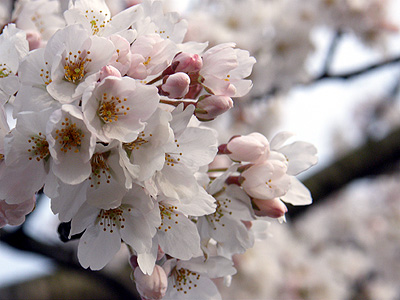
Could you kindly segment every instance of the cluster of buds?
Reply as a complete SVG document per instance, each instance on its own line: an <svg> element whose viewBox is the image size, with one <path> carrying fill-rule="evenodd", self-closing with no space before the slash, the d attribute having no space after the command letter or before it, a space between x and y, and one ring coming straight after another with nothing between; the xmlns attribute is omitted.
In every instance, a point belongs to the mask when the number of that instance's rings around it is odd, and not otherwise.
<svg viewBox="0 0 400 300"><path fill-rule="evenodd" d="M224 277L228 278L234 274L232 256L253 246L257 226L251 226L262 216L282 216L279 199L296 204L309 204L311 199L294 175L315 163L315 149L306 143L283 146L282 136L269 142L259 134L234 138L218 152L230 155L235 163L216 176L209 166L218 156L217 131L190 121L195 118L201 121L211 120L233 107L232 97L241 97L250 90L252 83L245 78L250 74L255 60L247 51L238 49L231 43L221 44L208 49L206 44L182 42L188 24L173 13L163 13L161 1L147 0L126 9L111 18L109 9L103 0L89 1L79 0L71 1L63 16L57 14L56 1L41 0L22 3L18 8L17 21L24 29L10 23L0 36L1 67L0 92L0 225L19 225L34 208L36 195L41 189L51 200L51 208L61 222L70 223L71 229L65 238L79 237L77 255L82 267L98 270L107 265L124 243L132 254L130 260L138 290L144 299L219 299L219 293L211 278ZM11 109L17 125L9 129L4 106ZM46 31L41 20L56 20ZM19 18L27 18L38 22L26 24Z"/></svg>
<svg viewBox="0 0 400 300"><path fill-rule="evenodd" d="M311 196L307 188L297 179L294 176L306 170L317 163L316 149L312 144L305 142L296 142L286 145L285 142L293 135L286 132L282 132L278 134L270 142L262 135L256 132L243 136L233 136L228 143L219 146L219 154L226 154L233 161L239 164L237 170L240 174L235 176L231 175L227 178L227 183L238 184L251 199L253 207L257 216L267 216L273 218L284 219L287 208L283 202L289 203L293 205L306 205L311 204L312 200Z"/></svg>

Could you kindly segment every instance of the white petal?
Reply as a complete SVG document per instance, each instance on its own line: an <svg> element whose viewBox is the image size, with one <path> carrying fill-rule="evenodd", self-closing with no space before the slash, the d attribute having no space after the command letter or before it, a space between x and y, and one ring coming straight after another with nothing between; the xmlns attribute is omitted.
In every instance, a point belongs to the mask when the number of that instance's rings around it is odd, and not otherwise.
<svg viewBox="0 0 400 300"><path fill-rule="evenodd" d="M308 205L312 203L312 199L310 191L296 178L293 176L291 176L291 186L289 190L284 196L280 197L283 201L289 203L293 205Z"/></svg>

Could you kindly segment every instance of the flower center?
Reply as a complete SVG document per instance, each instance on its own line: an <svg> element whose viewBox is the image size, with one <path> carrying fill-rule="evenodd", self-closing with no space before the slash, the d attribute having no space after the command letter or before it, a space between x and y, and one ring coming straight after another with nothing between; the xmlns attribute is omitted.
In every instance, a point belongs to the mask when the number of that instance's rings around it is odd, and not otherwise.
<svg viewBox="0 0 400 300"><path fill-rule="evenodd" d="M160 209L161 223L159 227L157 228L160 230L164 230L166 233L170 228L171 230L171 226L167 224L164 223L168 222L169 224L171 224L172 220L173 216L177 217L179 216L174 210L178 209L177 208L176 206L171 206L165 207L164 205L160 205L159 208ZM175 224L178 224L178 221L175 221ZM171 223L167 221L171 219Z"/></svg>
<svg viewBox="0 0 400 300"><path fill-rule="evenodd" d="M92 60L86 56L90 54L90 51L83 50L85 51L82 51L84 52L78 51L76 55L71 52L69 52L68 57L65 57L65 63L64 67L65 79L69 81L74 83L78 83L85 75L87 73L85 69L88 63Z"/></svg>
<svg viewBox="0 0 400 300"><path fill-rule="evenodd" d="M78 153L82 142L82 138L84 138L84 135L81 130L77 128L76 123L70 123L68 118L65 118L65 122L62 122L61 125L65 127L60 130L58 129L55 131L56 135L55 139L58 140L59 144L61 145L61 149L60 150L65 153L69 151L67 150L72 150L72 148L75 148L74 153Z"/></svg>
<svg viewBox="0 0 400 300"><path fill-rule="evenodd" d="M6 63L0 63L0 78L4 78L10 76L8 75L12 74L12 72L8 66L7 67Z"/></svg>
<svg viewBox="0 0 400 300"><path fill-rule="evenodd" d="M115 228L118 226L120 228L124 228L124 225L125 219L123 216L123 210L120 208L114 208L116 209L102 210L100 211L98 215L99 225L103 227L103 231L108 231L113 234Z"/></svg>
<svg viewBox="0 0 400 300"><path fill-rule="evenodd" d="M111 18L107 19L108 14L103 12L104 11L99 11L98 13L93 10L86 10L85 15L85 16L89 21L91 25L92 33L94 35L98 34L102 28L103 29L106 25L107 23L111 21ZM99 19L104 19L102 20Z"/></svg>
<svg viewBox="0 0 400 300"><path fill-rule="evenodd" d="M104 153L96 153L93 155L91 160L92 174L89 178L93 182L90 187L94 187L95 184L100 186L101 182L101 177L105 175L105 181L106 183L110 183L111 176L110 173L110 169L107 163L107 159L109 155L109 151Z"/></svg>
<svg viewBox="0 0 400 300"><path fill-rule="evenodd" d="M101 120L105 123L110 123L118 121L119 117L123 115L127 115L127 111L129 111L131 107L128 107L122 104L122 103L127 101L127 98L123 98L122 100L118 97L111 96L109 99L107 93L104 93L101 101L99 101L100 103L97 113Z"/></svg>
<svg viewBox="0 0 400 300"><path fill-rule="evenodd" d="M146 134L142 131L143 132L140 132L137 138L133 142L127 143L123 143L124 149L129 152L129 154L134 150L139 150L141 146L148 143L150 141L146 139L145 138ZM152 134L149 134L149 137L152 137Z"/></svg>
<svg viewBox="0 0 400 300"><path fill-rule="evenodd" d="M165 153L165 161L168 167L169 166L174 166L174 165L179 163L181 159L179 158L184 154L180 152L181 153ZM175 139L176 146L179 148L180 146L177 139Z"/></svg>
<svg viewBox="0 0 400 300"><path fill-rule="evenodd" d="M37 161L48 158L49 154L50 154L49 149L49 145L45 138L40 131L37 136L31 136L29 140L28 139L28 143L32 144L31 148L27 150L31 155L28 160L32 160L35 156Z"/></svg>
<svg viewBox="0 0 400 300"><path fill-rule="evenodd" d="M218 200L217 198L216 202L216 206L217 204L216 210L214 213L207 216L207 220L210 222L214 230L217 230L217 225L219 225L223 227L225 227L225 225L222 218L227 214L232 215L232 211L228 211L229 204L231 203L231 199Z"/></svg>
<svg viewBox="0 0 400 300"><path fill-rule="evenodd" d="M172 288L176 288L178 292L182 292L185 294L194 287L194 288L198 286L196 285L198 284L194 283L200 279L200 274L191 271L187 269L182 268L174 272L176 283Z"/></svg>

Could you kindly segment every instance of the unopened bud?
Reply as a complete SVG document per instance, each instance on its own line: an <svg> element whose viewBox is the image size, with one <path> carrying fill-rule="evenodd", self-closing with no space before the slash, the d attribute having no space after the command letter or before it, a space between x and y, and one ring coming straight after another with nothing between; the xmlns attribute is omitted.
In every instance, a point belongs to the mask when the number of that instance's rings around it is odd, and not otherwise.
<svg viewBox="0 0 400 300"><path fill-rule="evenodd" d="M28 31L26 34L26 38L28 42L29 46L29 50L32 50L40 48L42 43L42 39L41 34L35 31Z"/></svg>
<svg viewBox="0 0 400 300"><path fill-rule="evenodd" d="M175 56L175 57L170 65L174 66L174 71L177 72L182 72L186 73L193 72L199 72L203 65L203 62L201 57L197 54L184 53L180 53Z"/></svg>
<svg viewBox="0 0 400 300"><path fill-rule="evenodd" d="M161 87L161 94L169 97L170 98L178 99L183 97L188 93L189 89L190 79L188 75L184 73L180 72L171 75L166 78L165 82Z"/></svg>
<svg viewBox="0 0 400 300"><path fill-rule="evenodd" d="M165 296L167 290L167 286L168 282L167 276L163 268L158 265L155 265L154 269L151 275L147 275L142 272L140 268L136 268L134 272L134 276L137 290L141 296L141 297L145 299L160 300Z"/></svg>
<svg viewBox="0 0 400 300"><path fill-rule="evenodd" d="M273 198L275 199L264 200L258 199L252 199L252 202L257 206L259 210L255 210L255 214L258 216L267 216L273 218L279 218L284 216L287 211L288 211L286 206L282 201L277 198Z"/></svg>
<svg viewBox="0 0 400 300"><path fill-rule="evenodd" d="M100 76L99 80L101 81L105 78L109 76L122 77L119 71L119 70L114 67L110 65L106 65L108 66L104 66L100 71Z"/></svg>
<svg viewBox="0 0 400 300"><path fill-rule="evenodd" d="M258 160L267 158L269 151L269 143L265 136L259 133L255 132L248 135L241 136L237 136L231 139L227 144L226 148L228 156L234 161L238 161L255 162Z"/></svg>
<svg viewBox="0 0 400 300"><path fill-rule="evenodd" d="M207 121L215 119L218 116L224 113L233 107L233 102L231 98L226 96L220 95L208 95L196 103L196 107L195 114L198 119L202 121Z"/></svg>

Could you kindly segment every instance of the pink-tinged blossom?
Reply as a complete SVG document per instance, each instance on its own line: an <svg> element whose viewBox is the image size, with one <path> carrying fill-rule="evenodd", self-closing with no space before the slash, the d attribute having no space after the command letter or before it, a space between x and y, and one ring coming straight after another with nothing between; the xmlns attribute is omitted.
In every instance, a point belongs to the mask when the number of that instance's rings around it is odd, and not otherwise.
<svg viewBox="0 0 400 300"><path fill-rule="evenodd" d="M177 51L176 45L169 40L162 39L159 35L153 34L149 35L139 36L131 46L131 66L127 73L131 77L143 80L151 75L155 75L163 71L170 63Z"/></svg>
<svg viewBox="0 0 400 300"><path fill-rule="evenodd" d="M182 43L187 30L187 22L185 19L181 18L179 14L175 12L169 12L165 13L163 6L164 5L163 1L145 0L139 5L143 10L143 16L134 23L132 27L136 29L139 36L151 34L155 33L165 40L170 40L177 44Z"/></svg>
<svg viewBox="0 0 400 300"><path fill-rule="evenodd" d="M114 54L113 55L110 60L110 65L114 67L119 71L121 75L126 75L130 67L131 63L131 57L130 44L128 40L118 35L111 35L113 36L109 37L110 41L114 44L115 50Z"/></svg>
<svg viewBox="0 0 400 300"><path fill-rule="evenodd" d="M250 74L255 61L254 57L250 56L248 51L232 48L236 45L233 43L225 43L213 47L206 51L202 57L203 59L203 66L199 73L203 79L203 85L215 95L224 95L230 97L242 97L248 93L252 86L251 80L245 80Z"/></svg>
<svg viewBox="0 0 400 300"><path fill-rule="evenodd" d="M133 275L136 285L137 290L143 299L150 300L161 300L165 295L167 290L168 280L167 276L164 270L161 266L155 265L153 272L149 275L143 273L140 268L136 268Z"/></svg>
<svg viewBox="0 0 400 300"><path fill-rule="evenodd" d="M121 148L121 164L124 168L124 170L127 180L127 187L130 187L133 181L138 180L143 181L148 179L153 176L156 171L160 171L164 166L165 162L165 156L166 150L170 144L174 143L174 135L169 123L172 118L171 113L158 108L152 116L147 121L147 123L143 131L139 133L138 137L134 140L123 144Z"/></svg>
<svg viewBox="0 0 400 300"><path fill-rule="evenodd" d="M142 8L139 6L131 7L122 11L111 18L111 13L105 1L103 0L79 0L72 2L70 2L68 10L63 13L68 25L77 24L81 24L88 33L99 36L106 37L116 34L128 36L132 35L129 28L137 19L142 17Z"/></svg>
<svg viewBox="0 0 400 300"><path fill-rule="evenodd" d="M286 158L288 162L288 169L287 173L290 175L297 175L302 172L305 171L318 162L317 151L316 147L312 144L307 142L302 141L298 141L287 144L287 140L294 135L289 132L279 132L271 141L271 149L278 152L282 153Z"/></svg>
<svg viewBox="0 0 400 300"><path fill-rule="evenodd" d="M63 182L69 184L76 184L80 183L89 177L91 173L91 158L95 149L96 137L88 130L86 125L83 120L83 116L79 109L75 106L66 104L60 109L53 112L48 121L46 129L46 138L49 145L49 150L54 163L51 167L52 172Z"/></svg>
<svg viewBox="0 0 400 300"><path fill-rule="evenodd" d="M153 179L159 189L166 197L177 199L194 199L197 197L207 197L212 198L210 195L206 194L203 187L199 186L194 174L202 166L208 165L213 159L217 152L217 146L216 133L212 129L187 126L192 116L194 107L190 106L183 110L183 105L178 107L172 112L173 118L170 124L174 132L174 142L168 145L165 151L165 162L163 168L155 174Z"/></svg>
<svg viewBox="0 0 400 300"><path fill-rule="evenodd" d="M116 77L107 77L101 83L94 85L86 90L82 99L82 109L89 128L101 141L106 142L116 139L122 142L130 142L136 139L145 126L144 121L148 119L156 110L159 102L159 97L156 86L143 85L131 78L127 77L120 78Z"/></svg>
<svg viewBox="0 0 400 300"><path fill-rule="evenodd" d="M269 158L261 163L255 164L243 172L241 176L244 180L242 184L241 184L246 193L252 197L260 199L271 199L285 195L290 187L290 176L286 174L287 170L287 163L285 157L281 154L277 153L273 153L273 157L270 156Z"/></svg>
<svg viewBox="0 0 400 300"><path fill-rule="evenodd" d="M94 74L99 72L103 66L108 64L115 50L113 43L108 39L96 36L92 36L79 24L68 26L54 34L47 44L44 55L45 62L49 65L51 72L47 87L46 88L48 93L54 98L64 104L73 102L81 97L83 92L86 87L98 79L98 75Z"/></svg>
<svg viewBox="0 0 400 300"><path fill-rule="evenodd" d="M5 199L9 204L16 204L21 203L32 197L44 185L50 166L50 157L49 144L46 135L46 129L47 121L52 112L51 108L40 112L25 112L17 115L17 122L16 127L4 138L5 148L5 166L0 176L0 195L1 199Z"/></svg>
<svg viewBox="0 0 400 300"><path fill-rule="evenodd" d="M167 261L163 266L168 276L168 290L163 300L188 300L193 299L216 300L221 300L221 296L211 278L216 278L233 275L236 271L231 260L223 257L217 256L210 257L206 259L202 256L187 261L172 259Z"/></svg>
<svg viewBox="0 0 400 300"><path fill-rule="evenodd" d="M77 214L72 219L70 236L85 231L79 242L78 249L78 260L85 269L89 267L93 270L97 270L101 269L111 260L121 247L121 240L131 247L137 253L143 253L149 250L152 244L152 238L156 232L156 228L159 224L159 215L151 198L145 192L142 187L135 185L123 198L120 206L106 210L85 203L79 210Z"/></svg>
<svg viewBox="0 0 400 300"><path fill-rule="evenodd" d="M214 119L218 116L226 112L233 107L233 102L231 98L227 96L221 95L215 96L217 95L206 95L197 102L196 105L195 116L201 121L209 121Z"/></svg>
<svg viewBox="0 0 400 300"><path fill-rule="evenodd" d="M269 144L268 140L260 133L255 132L248 135L234 137L226 144L227 153L230 158L235 161L241 161L257 163L255 162L260 161L267 159L269 155L270 151Z"/></svg>
<svg viewBox="0 0 400 300"><path fill-rule="evenodd" d="M18 90L20 83L17 74L21 60L25 57L29 50L29 48L25 32L15 27L15 24L10 24L4 28L3 32L0 36L0 103L3 104L7 102L13 94L14 95Z"/></svg>
<svg viewBox="0 0 400 300"><path fill-rule="evenodd" d="M45 46L45 44L55 33L58 30L65 26L65 22L62 17L60 5L59 1L39 0L34 1L18 1L13 16L16 20L16 26L25 31L39 36L42 42L40 46Z"/></svg>
<svg viewBox="0 0 400 300"><path fill-rule="evenodd" d="M0 200L0 229L6 225L10 225L14 226L21 225L25 220L25 216L31 212L34 209L36 201L34 195L26 200L18 204L9 204L4 200Z"/></svg>
<svg viewBox="0 0 400 300"><path fill-rule="evenodd" d="M140 267L144 273L150 274L159 255L160 248L165 254L178 259L187 260L193 257L201 256L202 252L200 248L200 237L195 223L188 216L201 216L205 213L209 213L215 211L215 204L208 202L207 198L202 199L198 197L194 202L193 199L186 199L180 201L160 195L158 197L158 203L160 218L160 223L157 229L157 233L153 239L153 244L151 250L145 254L138 255L138 262Z"/></svg>
<svg viewBox="0 0 400 300"><path fill-rule="evenodd" d="M252 211L250 198L246 194L238 185L229 185L224 191L221 186L222 192L217 193L218 196L215 197L217 206L215 212L199 218L198 223L198 228L203 241L211 238L217 242L217 254L229 258L236 253L243 253L248 249L252 247L254 243L254 236L251 234L242 221L251 221L255 219Z"/></svg>
<svg viewBox="0 0 400 300"><path fill-rule="evenodd" d="M74 185L66 184L60 181L58 183L57 192L55 196L51 196L51 207L54 214L58 214L59 220L63 222L68 222L75 215L82 205L86 202L91 205L107 210L119 206L123 197L127 191L125 188L125 178L123 170L119 162L120 159L116 141L106 146L98 143L94 153L90 161L91 165L91 174L86 180L79 184Z"/></svg>
<svg viewBox="0 0 400 300"><path fill-rule="evenodd" d="M189 89L190 79L188 75L184 73L180 72L167 76L164 77L164 82L161 86L161 94L169 97L170 98L178 99L182 98L188 93Z"/></svg>
<svg viewBox="0 0 400 300"><path fill-rule="evenodd" d="M45 49L35 49L37 50L30 51L22 62L18 74L21 82L21 86L13 102L13 117L16 118L18 112L27 111L33 111L38 112L50 108L56 109L61 107L61 103L53 98L46 90L47 85L51 82L51 69L48 63L46 64L44 57ZM28 98L31 101L27 101Z"/></svg>
<svg viewBox="0 0 400 300"><path fill-rule="evenodd" d="M271 149L283 154L287 161L288 166L287 173L290 177L291 186L288 192L280 199L293 205L307 205L312 203L312 199L310 191L294 176L308 169L317 163L318 159L317 154L317 149L310 143L302 141L296 141L291 143L287 143L287 140L294 135L288 132L279 132L271 141Z"/></svg>

